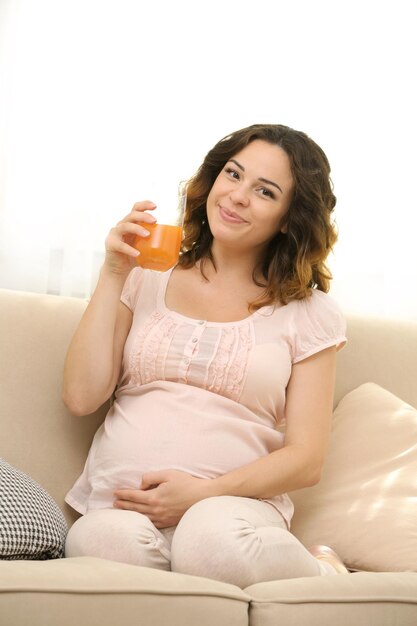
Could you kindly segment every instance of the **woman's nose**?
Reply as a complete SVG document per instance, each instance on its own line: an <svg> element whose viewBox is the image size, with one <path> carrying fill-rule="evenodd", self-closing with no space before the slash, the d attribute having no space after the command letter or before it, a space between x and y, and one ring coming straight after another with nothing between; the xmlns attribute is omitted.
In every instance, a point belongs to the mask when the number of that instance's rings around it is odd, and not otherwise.
<svg viewBox="0 0 417 626"><path fill-rule="evenodd" d="M244 187L243 185L239 185L233 189L230 193L230 197L233 202L240 205L247 206L249 202L249 190Z"/></svg>

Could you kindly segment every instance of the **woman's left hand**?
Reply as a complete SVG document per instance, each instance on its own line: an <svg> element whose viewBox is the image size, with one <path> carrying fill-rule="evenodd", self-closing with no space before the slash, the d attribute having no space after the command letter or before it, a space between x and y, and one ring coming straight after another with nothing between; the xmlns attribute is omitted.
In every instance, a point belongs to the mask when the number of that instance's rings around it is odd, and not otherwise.
<svg viewBox="0 0 417 626"><path fill-rule="evenodd" d="M115 508L139 512L147 516L157 528L165 528L177 525L184 513L195 503L209 496L208 489L210 480L197 478L187 473L176 470L162 470L149 472L142 475L141 489L120 489L115 492L116 499L114 503Z"/></svg>

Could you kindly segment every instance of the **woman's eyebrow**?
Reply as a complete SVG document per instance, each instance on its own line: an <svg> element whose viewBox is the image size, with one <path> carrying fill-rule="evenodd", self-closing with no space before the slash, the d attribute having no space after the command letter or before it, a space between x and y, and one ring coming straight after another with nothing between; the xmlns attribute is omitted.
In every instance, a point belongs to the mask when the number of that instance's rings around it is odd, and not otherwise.
<svg viewBox="0 0 417 626"><path fill-rule="evenodd" d="M283 193L283 191L281 187L276 183L262 177L259 177L258 180L267 184L271 185L275 187L282 193ZM230 162L232 162L244 172L245 168L238 162L234 159L229 159Z"/></svg>
<svg viewBox="0 0 417 626"><path fill-rule="evenodd" d="M245 168L238 162L234 159L229 159L229 161L235 163L235 165L236 165L243 171L245 171Z"/></svg>
<svg viewBox="0 0 417 626"><path fill-rule="evenodd" d="M283 191L280 186L276 183L267 179L263 178L259 178L258 180L262 182L264 182L275 187L282 193L283 193Z"/></svg>

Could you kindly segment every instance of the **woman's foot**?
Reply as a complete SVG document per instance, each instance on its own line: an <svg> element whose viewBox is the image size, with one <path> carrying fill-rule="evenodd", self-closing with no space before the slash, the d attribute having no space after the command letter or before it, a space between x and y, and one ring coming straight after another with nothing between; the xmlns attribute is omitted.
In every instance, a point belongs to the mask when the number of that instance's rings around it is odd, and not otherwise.
<svg viewBox="0 0 417 626"><path fill-rule="evenodd" d="M317 545L309 548L309 551L316 559L324 561L330 565L335 569L338 574L348 574L349 572L347 568L346 568L338 554L332 549L330 547L322 545Z"/></svg>

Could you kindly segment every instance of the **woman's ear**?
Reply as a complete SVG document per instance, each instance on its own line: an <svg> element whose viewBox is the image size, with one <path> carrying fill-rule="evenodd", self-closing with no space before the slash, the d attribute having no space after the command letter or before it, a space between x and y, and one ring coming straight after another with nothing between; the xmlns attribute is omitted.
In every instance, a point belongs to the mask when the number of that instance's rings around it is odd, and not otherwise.
<svg viewBox="0 0 417 626"><path fill-rule="evenodd" d="M287 234L288 230L288 224L287 220L285 221L284 221L280 228L280 232L284 234Z"/></svg>

